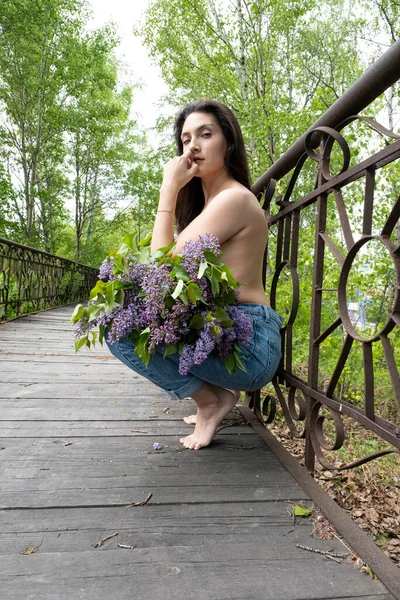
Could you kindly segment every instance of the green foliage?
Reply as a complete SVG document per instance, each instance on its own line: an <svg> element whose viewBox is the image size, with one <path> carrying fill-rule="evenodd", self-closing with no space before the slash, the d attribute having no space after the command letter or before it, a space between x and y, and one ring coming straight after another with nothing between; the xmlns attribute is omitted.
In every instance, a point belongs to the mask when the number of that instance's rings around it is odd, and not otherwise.
<svg viewBox="0 0 400 600"><path fill-rule="evenodd" d="M0 130L0 158L7 168L0 171L0 196L1 202L0 233L15 240L58 254L65 252L68 257L99 264L108 249L102 237L108 221L113 231L116 225L132 218L134 208L141 199L139 226L146 234L155 201L154 183L159 180L157 160L151 160L146 140L130 116L133 86L120 86L118 73L119 65L113 54L119 39L110 25L88 33L88 6L86 0L43 0L32 4L29 0L12 0L0 3L0 108L4 117ZM73 204L73 229L70 219L70 209ZM73 243L69 234L73 231L75 236Z"/></svg>
<svg viewBox="0 0 400 600"><path fill-rule="evenodd" d="M357 52L357 38L364 24L347 7L346 2L324 2L321 8L314 2L281 3L277 1L241 0L235 3L226 3L215 0L192 2L181 0L172 3L165 0L153 0L146 14L145 22L137 31L160 67L164 78L170 89L168 100L174 106L206 96L220 100L233 108L241 124L248 148L251 169L254 177L265 171L359 75L362 69ZM160 122L161 128L165 128L166 122Z"/></svg>

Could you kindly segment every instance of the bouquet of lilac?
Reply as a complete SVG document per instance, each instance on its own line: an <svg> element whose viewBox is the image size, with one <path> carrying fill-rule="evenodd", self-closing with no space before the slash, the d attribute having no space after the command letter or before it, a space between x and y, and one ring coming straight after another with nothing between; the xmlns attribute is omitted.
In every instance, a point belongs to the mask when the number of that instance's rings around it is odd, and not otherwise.
<svg viewBox="0 0 400 600"><path fill-rule="evenodd" d="M179 373L186 375L194 365L200 365L209 355L220 356L230 374L238 368L244 370L241 347L248 347L252 331L251 323L245 314L237 305L237 291L240 285L234 278L228 266L220 261L221 252L218 238L207 233L197 241L190 241L185 244L181 255L173 255L174 243L153 253L150 249L151 236L136 244L134 233L124 238L123 243L118 252L111 252L101 266L97 283L91 291L88 306L77 305L71 318L75 326L75 347L77 352L84 345L89 347L98 341L102 343L105 335L111 345L127 335L133 340L135 352L147 365L157 346L162 346L164 358L173 353L179 353Z"/></svg>

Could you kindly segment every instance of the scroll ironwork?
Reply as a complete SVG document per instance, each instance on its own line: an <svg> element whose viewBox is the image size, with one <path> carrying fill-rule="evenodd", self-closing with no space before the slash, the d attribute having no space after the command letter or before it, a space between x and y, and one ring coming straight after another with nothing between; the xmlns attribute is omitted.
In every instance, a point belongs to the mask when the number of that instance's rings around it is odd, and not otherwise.
<svg viewBox="0 0 400 600"><path fill-rule="evenodd" d="M308 131L303 141L303 151L289 181L262 178L265 186L259 194L269 225L269 235L265 263L265 277L272 307L282 313L281 306L285 308L285 320L282 330L282 360L273 383L275 393L262 398L260 392L253 393L250 402L258 417L268 424L274 420L277 400L293 437L305 438L305 463L310 472L314 470L315 457L327 469L345 469L357 466L384 454L400 451L400 378L398 368L400 348L400 190L397 179L388 175L390 167L400 176L400 136L368 118L358 115L347 118L335 127L319 125ZM325 453L339 450L346 440L344 419L350 417L392 446L348 464L336 465ZM346 136L347 128L361 122L384 137L386 146L358 162L352 154ZM358 366L363 372L362 397L343 396L342 386L345 372L350 380L349 365L355 355L359 356ZM376 382L377 365L386 378L386 396L390 405L390 418L377 409ZM299 323L307 321L308 325L308 352L299 368ZM377 245L377 253L385 257L379 268L368 262L366 250L370 243ZM314 239L307 256L299 261L306 232L312 230ZM381 316L371 323L364 315L360 322L360 314L367 308ZM363 276L375 281L374 290L362 289ZM328 367L321 368L322 356L336 355ZM379 297L375 289L385 282L385 294ZM385 196L385 209L379 200ZM350 138L355 139L353 128ZM358 194L358 204L353 201Z"/></svg>
<svg viewBox="0 0 400 600"><path fill-rule="evenodd" d="M0 322L24 315L33 312L78 301L88 296L90 290L96 282L98 271L93 268L26 246L4 239L0 237Z"/></svg>

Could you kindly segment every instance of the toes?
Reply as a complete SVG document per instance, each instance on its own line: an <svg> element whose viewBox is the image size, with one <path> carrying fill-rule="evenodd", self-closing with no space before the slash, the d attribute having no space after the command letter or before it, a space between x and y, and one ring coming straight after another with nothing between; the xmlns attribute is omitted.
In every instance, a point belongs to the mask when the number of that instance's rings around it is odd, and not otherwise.
<svg viewBox="0 0 400 600"><path fill-rule="evenodd" d="M188 436L180 439L180 443L181 443L188 449L192 449L197 450L201 448L205 444L203 444L195 438L192 437L192 436Z"/></svg>
<svg viewBox="0 0 400 600"><path fill-rule="evenodd" d="M196 415L190 415L188 416L183 418L183 421L187 424L191 425L196 424Z"/></svg>

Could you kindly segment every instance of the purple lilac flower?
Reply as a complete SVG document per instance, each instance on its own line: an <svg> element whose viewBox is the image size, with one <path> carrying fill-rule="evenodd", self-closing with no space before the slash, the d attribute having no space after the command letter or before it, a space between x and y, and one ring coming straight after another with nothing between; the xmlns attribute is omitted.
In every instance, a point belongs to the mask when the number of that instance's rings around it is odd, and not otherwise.
<svg viewBox="0 0 400 600"><path fill-rule="evenodd" d="M195 365L199 365L204 362L209 355L214 349L216 344L217 339L211 332L212 323L206 323L204 327L200 332L199 338L196 343L193 357L193 361Z"/></svg>
<svg viewBox="0 0 400 600"><path fill-rule="evenodd" d="M217 341L217 346L218 354L223 361L227 356L232 347L233 342L236 340L236 335L234 327L228 328L223 328L220 336Z"/></svg>
<svg viewBox="0 0 400 600"><path fill-rule="evenodd" d="M233 326L236 336L238 340L239 344L246 348L249 346L250 340L253 332L252 323L248 317L239 307L235 306L230 306L226 309L233 322Z"/></svg>
<svg viewBox="0 0 400 600"><path fill-rule="evenodd" d="M163 446L156 442L154 442L153 445L153 449L157 451L162 449L163 447Z"/></svg>
<svg viewBox="0 0 400 600"><path fill-rule="evenodd" d="M189 344L185 344L183 351L180 357L179 364L179 373L182 375L187 375L194 364L194 346Z"/></svg>
<svg viewBox="0 0 400 600"><path fill-rule="evenodd" d="M113 273L114 268L114 264L106 259L102 264L100 267L99 272L99 279L103 280L105 282L111 281L116 279L116 277Z"/></svg>
<svg viewBox="0 0 400 600"><path fill-rule="evenodd" d="M146 309L157 318L159 313L163 313L165 308L164 298L167 293L173 289L174 283L170 276L170 268L165 265L152 264L149 270L142 280L141 287L146 296Z"/></svg>
<svg viewBox="0 0 400 600"><path fill-rule="evenodd" d="M128 307L118 311L114 316L112 325L108 334L108 341L110 344L114 343L120 339L124 337L130 333L137 327L137 323L138 319L137 309L135 305L129 305Z"/></svg>
<svg viewBox="0 0 400 600"><path fill-rule="evenodd" d="M155 347L160 344L176 343L180 341L180 337L178 328L176 323L170 321L166 321L165 323L159 326L154 328L151 332L149 336L149 344L148 349L151 353Z"/></svg>
<svg viewBox="0 0 400 600"><path fill-rule="evenodd" d="M198 271L198 265L206 260L204 253L205 250L210 250L217 256L221 255L220 244L218 238L212 234L206 234L203 236L199 236L198 241L189 241L185 243L182 251L183 257L181 265L185 268L192 279L197 279Z"/></svg>
<svg viewBox="0 0 400 600"><path fill-rule="evenodd" d="M90 324L87 317L82 317L76 325L74 329L74 333L73 334L76 339L88 334L91 328L91 322Z"/></svg>

